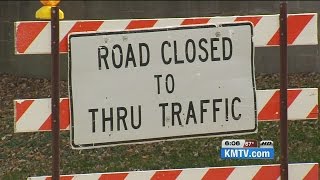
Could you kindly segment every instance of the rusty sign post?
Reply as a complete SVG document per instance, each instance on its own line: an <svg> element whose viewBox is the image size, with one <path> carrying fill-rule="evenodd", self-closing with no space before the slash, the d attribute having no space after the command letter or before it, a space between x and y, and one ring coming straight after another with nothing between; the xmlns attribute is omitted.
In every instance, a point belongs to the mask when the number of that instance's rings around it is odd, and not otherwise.
<svg viewBox="0 0 320 180"><path fill-rule="evenodd" d="M280 159L281 163L281 180L288 180L288 125L287 102L287 95L288 77L288 73L287 50L287 1L281 1L280 4L280 135L281 157Z"/></svg>
<svg viewBox="0 0 320 180"><path fill-rule="evenodd" d="M60 134L59 136L60 128L60 115L59 111L60 105L60 75L59 42L59 19L63 19L63 12L58 8L59 1L47 1L40 1L44 6L36 12L36 18L41 19L51 20L51 49L52 61L51 84L51 95L52 127L52 180L60 180Z"/></svg>

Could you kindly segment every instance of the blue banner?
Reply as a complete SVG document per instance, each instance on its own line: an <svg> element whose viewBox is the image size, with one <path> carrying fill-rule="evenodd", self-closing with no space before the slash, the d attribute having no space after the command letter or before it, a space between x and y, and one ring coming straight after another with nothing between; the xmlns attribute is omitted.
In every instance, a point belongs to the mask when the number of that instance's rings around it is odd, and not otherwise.
<svg viewBox="0 0 320 180"><path fill-rule="evenodd" d="M274 159L274 148L221 148L220 155L221 158L224 159Z"/></svg>

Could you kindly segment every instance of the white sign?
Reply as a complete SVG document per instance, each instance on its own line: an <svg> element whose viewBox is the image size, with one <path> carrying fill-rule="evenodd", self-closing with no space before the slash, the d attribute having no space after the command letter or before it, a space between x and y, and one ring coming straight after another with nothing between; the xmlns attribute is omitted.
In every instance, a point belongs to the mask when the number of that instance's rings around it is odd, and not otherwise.
<svg viewBox="0 0 320 180"><path fill-rule="evenodd" d="M69 89L71 112L71 143L73 148L90 148L166 140L253 133L257 131L257 122L254 73L254 49L252 40L253 28L250 23L231 23L217 26L210 25L175 27L156 29L108 32L77 33L69 35Z"/></svg>

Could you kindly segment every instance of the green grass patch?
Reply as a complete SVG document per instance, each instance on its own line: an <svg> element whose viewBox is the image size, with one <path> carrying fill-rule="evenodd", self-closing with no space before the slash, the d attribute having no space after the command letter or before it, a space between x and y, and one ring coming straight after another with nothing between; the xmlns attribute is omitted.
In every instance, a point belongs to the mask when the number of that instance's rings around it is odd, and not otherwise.
<svg viewBox="0 0 320 180"><path fill-rule="evenodd" d="M69 143L69 131L61 132L61 174L112 172L140 170L147 170L177 168L194 168L209 167L271 164L279 163L280 152L279 135L279 122L259 122L259 133L249 135L233 136L232 139L255 139L259 141L266 139L274 141L275 151L275 160L223 160L219 158L221 141L227 137L200 138L196 139L151 143L136 145L126 145L84 150L72 150ZM1 141L1 154L0 154L3 173L1 179L25 179L30 176L36 176L51 175L51 136L50 132L25 133L15 134L11 132L11 136L8 136ZM289 121L289 163L316 162L320 162L320 140L319 121L311 120L306 121ZM1 137L6 136L10 130L5 130L8 132L0 132ZM12 118L6 118L5 121L12 121Z"/></svg>

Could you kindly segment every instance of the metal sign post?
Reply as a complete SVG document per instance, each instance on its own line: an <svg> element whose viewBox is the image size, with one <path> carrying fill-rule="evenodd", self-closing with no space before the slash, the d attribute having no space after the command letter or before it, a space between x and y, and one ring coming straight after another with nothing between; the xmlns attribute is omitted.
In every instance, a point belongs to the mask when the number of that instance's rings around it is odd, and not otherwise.
<svg viewBox="0 0 320 180"><path fill-rule="evenodd" d="M280 135L281 157L281 179L284 180L288 180L288 124L287 103L287 90L288 80L288 76L287 49L287 2L285 1L281 1L280 4L280 108Z"/></svg>
<svg viewBox="0 0 320 180"><path fill-rule="evenodd" d="M52 137L53 135L52 144L52 149L53 153L52 160L52 179L54 180L58 180L60 175L59 171L60 167L60 144L59 129L60 125L59 108L59 100L60 102L59 95L59 83L60 79L59 46L59 7L56 6L51 8L51 45L52 62L51 87L52 100L51 104L52 112Z"/></svg>
<svg viewBox="0 0 320 180"><path fill-rule="evenodd" d="M51 86L51 100L52 122L52 180L60 180L60 138L59 134L60 128L60 115L59 111L60 105L60 96L59 87L60 76L59 41L59 20L64 18L63 12L59 9L58 5L60 1L56 0L57 1L40 1L44 6L39 9L36 13L36 18L39 19L51 20L51 47L52 63Z"/></svg>

